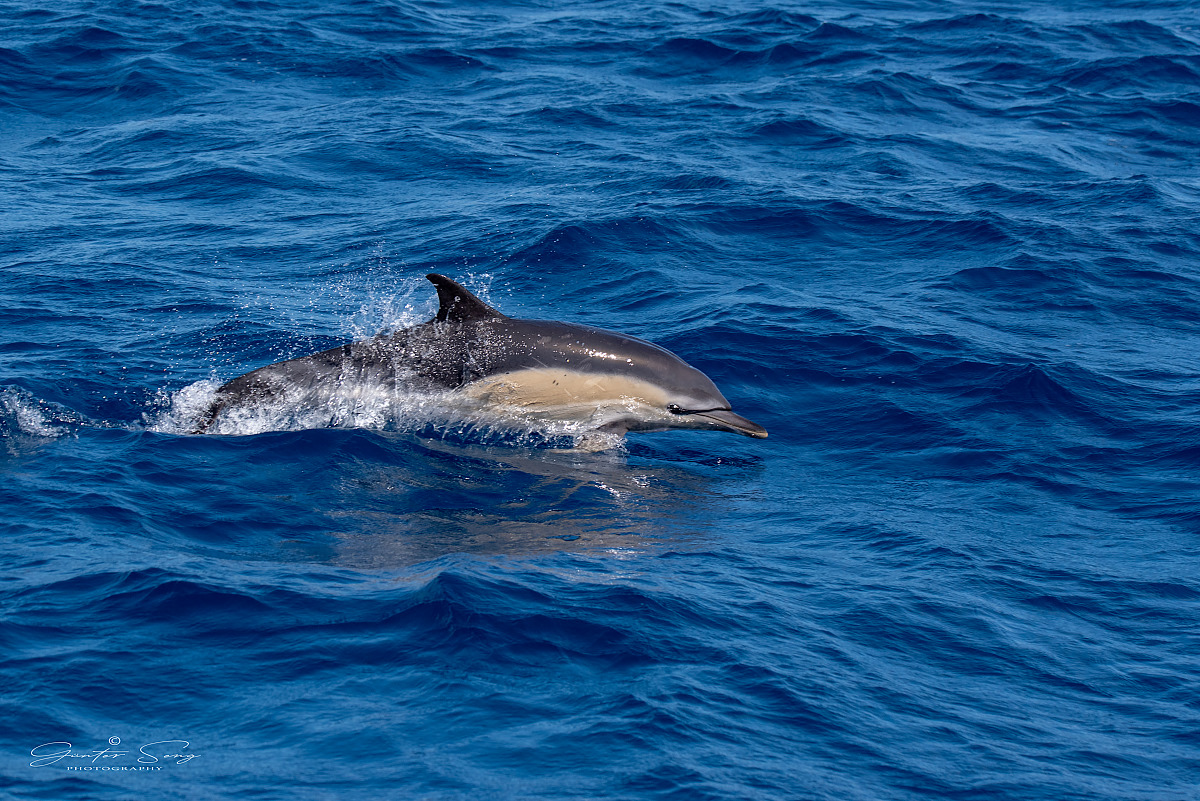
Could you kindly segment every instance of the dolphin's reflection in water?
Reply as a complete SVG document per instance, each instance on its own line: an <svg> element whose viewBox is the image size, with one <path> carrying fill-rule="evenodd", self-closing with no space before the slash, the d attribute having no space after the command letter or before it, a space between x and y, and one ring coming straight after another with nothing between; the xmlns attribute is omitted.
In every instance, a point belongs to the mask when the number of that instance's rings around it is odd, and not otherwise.
<svg viewBox="0 0 1200 801"><path fill-rule="evenodd" d="M720 495L712 486L713 477L690 465L634 459L625 451L521 450L460 444L405 436L408 454L397 464L358 464L343 477L337 511L329 511L335 536L326 560L341 566L368 569L406 566L452 554L532 556L560 551L610 551L616 554L662 546L673 547L707 537Z"/></svg>

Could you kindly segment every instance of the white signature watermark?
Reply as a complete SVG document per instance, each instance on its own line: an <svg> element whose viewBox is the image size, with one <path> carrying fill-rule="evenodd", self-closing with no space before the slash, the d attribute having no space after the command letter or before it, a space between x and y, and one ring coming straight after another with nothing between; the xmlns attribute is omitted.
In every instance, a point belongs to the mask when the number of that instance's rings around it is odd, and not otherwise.
<svg viewBox="0 0 1200 801"><path fill-rule="evenodd" d="M75 750L71 742L59 741L44 743L32 749L29 755L35 759L29 763L31 767L43 767L61 763L69 770L138 771L145 770L161 770L164 764L185 764L202 755L188 752L191 744L185 740L165 740L143 744L135 750L129 747L121 748L121 738L113 736L108 739L108 747L89 750ZM110 762L125 762L135 760L134 764L106 764Z"/></svg>

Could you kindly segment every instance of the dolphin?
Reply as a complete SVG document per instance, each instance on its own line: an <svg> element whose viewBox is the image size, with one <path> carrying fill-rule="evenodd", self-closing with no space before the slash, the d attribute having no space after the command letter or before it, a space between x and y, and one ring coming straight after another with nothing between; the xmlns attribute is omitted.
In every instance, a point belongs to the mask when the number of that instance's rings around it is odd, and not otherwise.
<svg viewBox="0 0 1200 801"><path fill-rule="evenodd" d="M436 286L440 306L434 319L407 329L262 367L221 385L193 433L207 432L220 418L264 404L322 402L364 391L364 387L421 392L449 392L481 408L515 411L525 419L584 422L590 429L620 435L630 431L693 429L727 431L758 438L768 437L766 429L731 411L731 405L708 377L666 349L634 337L602 329L564 322L511 318L494 309L452 279L432 272L425 277Z"/></svg>

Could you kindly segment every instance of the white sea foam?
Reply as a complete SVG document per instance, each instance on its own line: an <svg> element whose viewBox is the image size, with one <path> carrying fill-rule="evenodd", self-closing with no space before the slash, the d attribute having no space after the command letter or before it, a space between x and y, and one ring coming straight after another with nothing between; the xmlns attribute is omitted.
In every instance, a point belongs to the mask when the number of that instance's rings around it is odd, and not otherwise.
<svg viewBox="0 0 1200 801"><path fill-rule="evenodd" d="M39 400L28 393L14 387L0 388L0 415L9 433L35 437L56 438L69 434L73 426L85 422L79 415L55 404Z"/></svg>
<svg viewBox="0 0 1200 801"><path fill-rule="evenodd" d="M533 411L521 407L491 404L469 394L457 391L420 391L399 385L346 384L335 387L295 392L277 398L235 405L222 410L204 433L210 435L245 436L277 431L294 431L322 428L360 428L372 430L426 431L450 437L521 444L566 443L581 450L598 451L621 447L622 435L598 430L618 410L604 409L581 415L578 410L548 409ZM143 415L146 429L157 433L192 434L216 398L219 381L205 379L171 392L160 393L160 410Z"/></svg>
<svg viewBox="0 0 1200 801"><path fill-rule="evenodd" d="M217 380L202 380L172 392L160 389L157 399L157 410L142 414L146 430L157 433L183 434L192 432L203 414L214 402L217 390L222 384Z"/></svg>

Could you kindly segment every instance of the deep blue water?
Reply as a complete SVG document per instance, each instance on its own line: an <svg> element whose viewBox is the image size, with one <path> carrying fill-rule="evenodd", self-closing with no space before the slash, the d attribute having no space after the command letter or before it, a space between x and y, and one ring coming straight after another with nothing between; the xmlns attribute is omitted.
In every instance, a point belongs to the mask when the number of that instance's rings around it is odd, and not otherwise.
<svg viewBox="0 0 1200 801"><path fill-rule="evenodd" d="M0 6L0 796L23 799L924 799L1191 800L1200 778L1200 15L1193 2L1008 3L907 0L835 4L452 2L21 2ZM630 435L624 448L590 452L429 424L416 414L360 427L213 436L187 434L193 399L242 371L427 318L435 309L428 271L456 276L507 313L590 324L652 339L704 370L770 440L696 431Z"/></svg>

